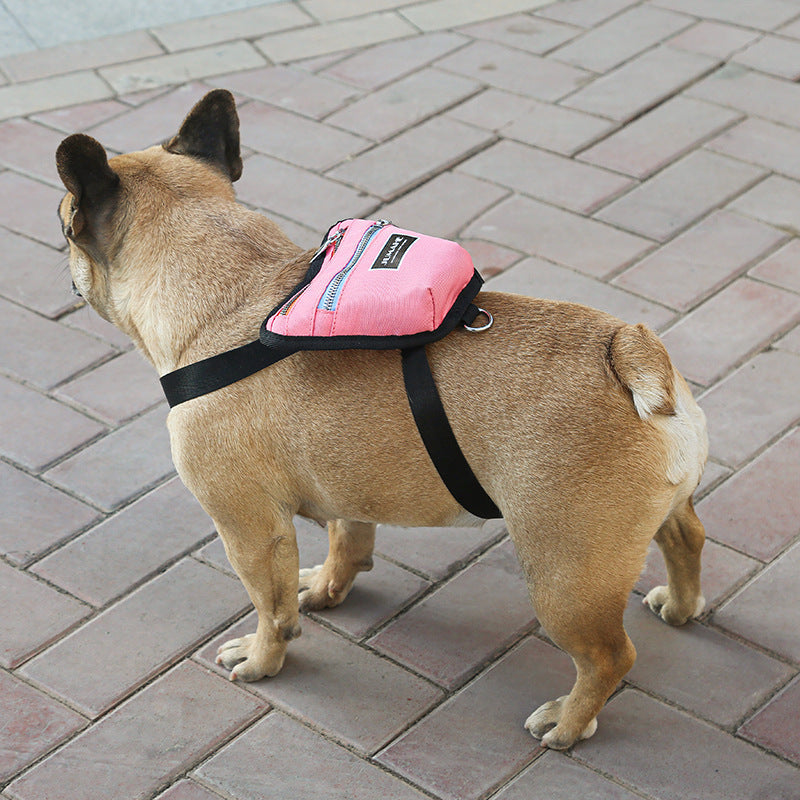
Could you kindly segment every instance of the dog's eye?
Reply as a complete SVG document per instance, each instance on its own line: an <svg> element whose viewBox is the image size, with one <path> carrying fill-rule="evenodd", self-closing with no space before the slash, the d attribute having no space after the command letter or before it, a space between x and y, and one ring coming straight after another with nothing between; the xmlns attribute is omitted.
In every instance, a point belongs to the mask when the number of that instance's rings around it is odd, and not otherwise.
<svg viewBox="0 0 800 800"><path fill-rule="evenodd" d="M57 209L57 214L61 228L62 232L65 238L69 239L69 229L63 218L61 214L61 202Z"/></svg>

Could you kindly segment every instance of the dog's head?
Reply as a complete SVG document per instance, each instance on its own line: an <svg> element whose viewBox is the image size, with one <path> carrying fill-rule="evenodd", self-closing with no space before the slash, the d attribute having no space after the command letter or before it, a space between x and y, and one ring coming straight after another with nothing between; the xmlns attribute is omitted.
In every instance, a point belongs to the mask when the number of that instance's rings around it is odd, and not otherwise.
<svg viewBox="0 0 800 800"><path fill-rule="evenodd" d="M102 145L90 136L77 134L68 137L57 147L56 160L58 172L68 192L58 207L62 230L69 244L71 273L76 290L105 318L120 325L125 298L126 271L135 263L138 279L146 279L155 267L155 260L167 250L162 243L180 238L187 225L190 205L184 200L233 199L232 182L241 177L242 165L239 143L239 123L232 94L224 90L213 90L197 103L187 116L176 135L161 145L109 159Z"/></svg>

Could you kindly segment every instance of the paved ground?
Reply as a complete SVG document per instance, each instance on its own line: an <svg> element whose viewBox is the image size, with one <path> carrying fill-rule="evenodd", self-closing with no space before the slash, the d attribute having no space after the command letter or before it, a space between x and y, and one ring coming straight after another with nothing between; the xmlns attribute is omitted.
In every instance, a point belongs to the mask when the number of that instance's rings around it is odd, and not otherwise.
<svg viewBox="0 0 800 800"><path fill-rule="evenodd" d="M451 0L304 0L0 58L0 494L0 792L16 800L338 798L725 798L800 799L800 241L800 3L783 0L569 0L558 2ZM703 577L709 610L699 623L670 630L631 597L628 624L640 660L600 717L599 733L567 754L542 751L521 727L531 708L569 689L573 668L536 627L502 524L475 530L380 530L376 569L361 578L345 607L307 619L280 677L250 686L230 684L212 662L217 642L254 625L247 597L227 564L209 521L173 475L157 378L128 342L71 297L55 204L61 196L52 155L63 134L86 129L114 151L133 149L164 139L208 86L229 86L239 97L246 159L240 199L276 217L299 243L313 245L330 223L344 216L381 214L401 224L464 241L493 287L586 302L658 329L710 419L711 457L697 506L709 534ZM300 522L301 561L317 564L326 547L320 532ZM636 591L663 580L660 556L653 554Z"/></svg>

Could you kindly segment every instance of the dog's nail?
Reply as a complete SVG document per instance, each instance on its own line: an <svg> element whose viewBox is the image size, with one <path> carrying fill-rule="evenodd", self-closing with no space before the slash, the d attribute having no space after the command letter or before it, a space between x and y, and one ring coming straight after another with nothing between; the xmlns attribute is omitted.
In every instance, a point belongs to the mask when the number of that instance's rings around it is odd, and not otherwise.
<svg viewBox="0 0 800 800"><path fill-rule="evenodd" d="M235 681L237 679L237 675L235 671L236 670L232 670L229 676L229 680L231 681Z"/></svg>
<svg viewBox="0 0 800 800"><path fill-rule="evenodd" d="M215 663L219 665L222 663L222 657L219 653L215 659Z"/></svg>

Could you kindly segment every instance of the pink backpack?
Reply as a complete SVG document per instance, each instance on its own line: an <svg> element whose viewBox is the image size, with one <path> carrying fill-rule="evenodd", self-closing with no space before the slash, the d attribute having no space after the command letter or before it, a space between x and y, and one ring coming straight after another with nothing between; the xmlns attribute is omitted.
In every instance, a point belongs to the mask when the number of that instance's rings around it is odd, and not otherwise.
<svg viewBox="0 0 800 800"><path fill-rule="evenodd" d="M385 220L346 219L333 226L328 232L305 277L288 298L269 314L261 328L261 344L278 349L402 348L439 338L454 328L465 316L482 283L467 251L454 242L401 229Z"/></svg>

